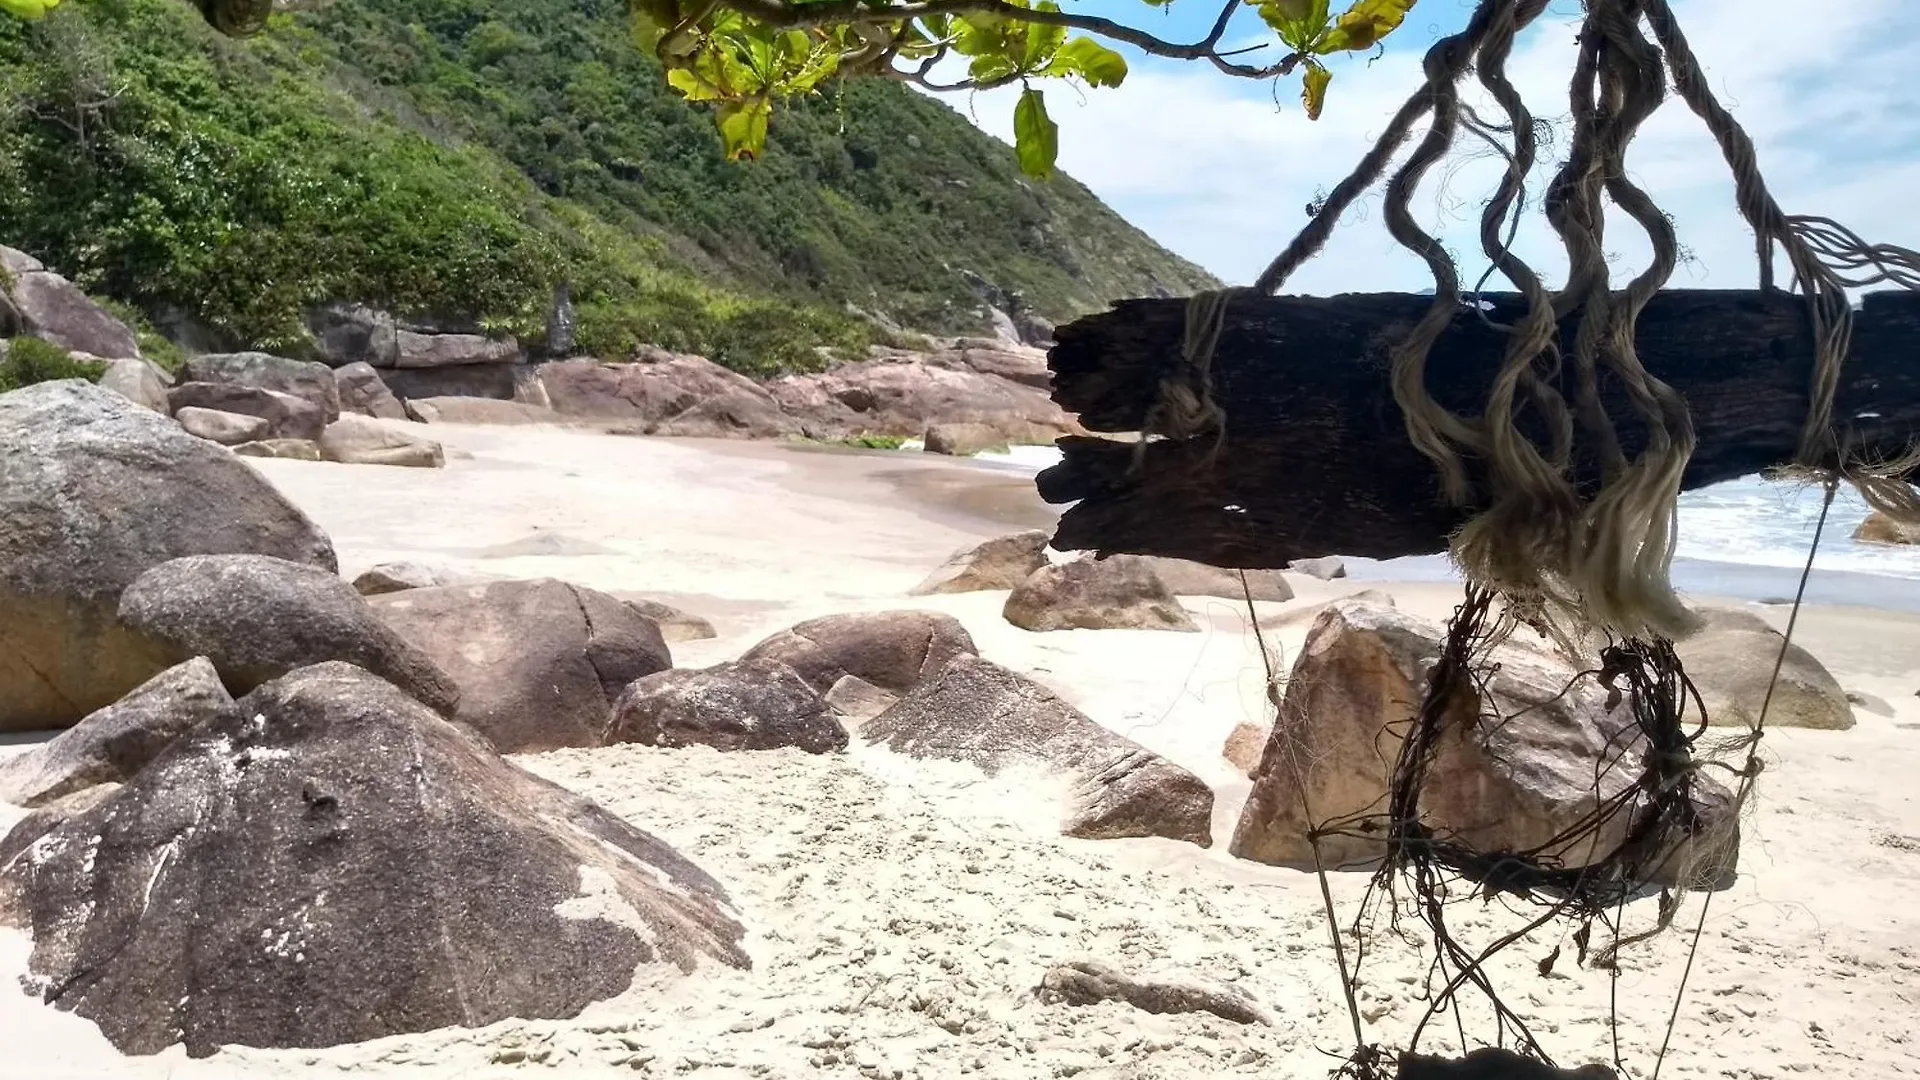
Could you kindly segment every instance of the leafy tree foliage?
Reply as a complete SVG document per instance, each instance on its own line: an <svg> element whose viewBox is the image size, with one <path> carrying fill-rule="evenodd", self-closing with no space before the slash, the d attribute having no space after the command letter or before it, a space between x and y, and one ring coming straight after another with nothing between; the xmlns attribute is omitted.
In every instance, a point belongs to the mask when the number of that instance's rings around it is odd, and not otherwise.
<svg viewBox="0 0 1920 1080"><path fill-rule="evenodd" d="M1034 176L1052 174L1059 140L1038 83L1064 79L1095 88L1118 86L1129 73L1125 58L1099 40L1122 42L1153 55L1208 61L1229 74L1269 80L1303 72L1301 93L1309 117L1319 117L1332 76L1321 57L1372 48L1401 24L1415 0L1354 0L1336 17L1328 0L1224 0L1206 38L1191 44L1173 43L1112 17L1064 11L1050 0L632 0L636 38L662 61L672 85L693 101L712 101L730 158L755 157L762 151L773 101L812 93L833 75L883 75L942 90L1022 85L1013 119L1021 167ZM1286 54L1270 65L1245 63L1246 48L1223 54L1218 48L1233 17L1244 6L1257 12ZM967 78L944 85L933 81L943 60L965 60ZM1145 9L1165 8L1176 0L1139 0Z"/></svg>
<svg viewBox="0 0 1920 1080"><path fill-rule="evenodd" d="M554 283L571 283L583 349L616 356L639 341L705 353L744 371L771 371L818 365L817 345L859 346L871 331L848 304L931 332L975 329L979 299L962 270L1022 294L1035 310L1056 320L1102 306L1110 297L1205 287L1211 278L1161 251L1064 176L1043 185L1022 180L1015 156L939 103L891 82L863 79L789 102L771 129L768 158L750 169L729 163L709 120L683 102L655 60L633 46L631 16L619 0L344 0L318 12L274 17L269 32L241 41L215 34L190 8L165 0L88 0L32 24L0 19L0 238L38 254L94 292L128 300L163 323L188 315L236 344L295 349L305 306L340 297L537 333Z"/></svg>

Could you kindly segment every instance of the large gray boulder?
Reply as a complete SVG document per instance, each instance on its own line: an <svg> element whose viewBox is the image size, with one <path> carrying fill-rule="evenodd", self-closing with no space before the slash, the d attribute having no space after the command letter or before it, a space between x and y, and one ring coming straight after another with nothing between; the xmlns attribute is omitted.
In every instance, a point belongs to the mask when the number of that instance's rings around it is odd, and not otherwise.
<svg viewBox="0 0 1920 1080"><path fill-rule="evenodd" d="M1293 590L1280 571L1268 569L1242 570L1216 567L1189 560L1156 556L1139 557L1173 595L1214 597L1243 602L1247 599L1264 602L1284 602L1295 598Z"/></svg>
<svg viewBox="0 0 1920 1080"><path fill-rule="evenodd" d="M265 418L193 406L181 406L173 417L188 434L225 446L234 446L264 440L270 437L272 424Z"/></svg>
<svg viewBox="0 0 1920 1080"><path fill-rule="evenodd" d="M1063 835L1092 839L1159 836L1211 846L1212 790L1196 776L1103 727L1033 681L972 655L952 660L859 730L860 738L908 756L971 763L990 775L1017 768L1037 769L1067 779L1070 791L1062 827Z"/></svg>
<svg viewBox="0 0 1920 1080"><path fill-rule="evenodd" d="M521 359L521 349L515 338L493 339L477 334L451 333L419 333L400 328L396 334L396 354L392 366L396 368L439 368L481 365L504 365L516 363Z"/></svg>
<svg viewBox="0 0 1920 1080"><path fill-rule="evenodd" d="M551 408L564 416L623 421L637 434L668 436L728 438L775 438L800 434L800 427L761 385L702 357L646 349L633 362L613 363L578 358L541 364L538 378Z"/></svg>
<svg viewBox="0 0 1920 1080"><path fill-rule="evenodd" d="M252 387L300 397L319 407L328 423L340 416L342 405L335 372L325 364L285 358L258 352L221 354L207 354L190 358L182 368L181 381L216 383Z"/></svg>
<svg viewBox="0 0 1920 1080"><path fill-rule="evenodd" d="M209 658L231 691L240 694L296 669L331 660L347 661L389 680L443 715L453 715L459 701L459 687L425 654L405 641L379 618L360 595L334 573L270 557L254 555L206 555L171 560L145 572L120 595L119 618L126 625L167 649L176 661L199 655Z"/></svg>
<svg viewBox="0 0 1920 1080"><path fill-rule="evenodd" d="M991 375L1043 391L1051 390L1051 378L1046 350L1006 344L1002 342L965 338L956 340L929 354L919 355L880 348L871 351L873 359L920 360L933 366L971 371L984 375Z"/></svg>
<svg viewBox="0 0 1920 1080"><path fill-rule="evenodd" d="M933 423L927 427L922 437L923 450L929 453L966 457L988 452L1005 452L1008 448L1007 437L990 425L971 422Z"/></svg>
<svg viewBox="0 0 1920 1080"><path fill-rule="evenodd" d="M634 681L615 701L604 741L672 747L702 745L724 750L760 750L795 748L814 754L843 751L849 743L847 732L819 693L787 665L763 660L742 660L705 669L666 670Z"/></svg>
<svg viewBox="0 0 1920 1080"><path fill-rule="evenodd" d="M393 316L358 304L335 303L308 312L308 328L314 338L314 351L319 359L336 368L361 362L376 367L392 367L397 357L397 329Z"/></svg>
<svg viewBox="0 0 1920 1080"><path fill-rule="evenodd" d="M1043 566L1010 592L1002 614L1014 626L1035 632L1074 629L1135 629L1198 632L1197 626L1147 560L1135 555L1116 555L1103 559L1085 558Z"/></svg>
<svg viewBox="0 0 1920 1080"><path fill-rule="evenodd" d="M413 589L482 584L499 579L496 575L480 574L453 570L445 566L408 561L376 564L353 579L352 587L363 596L373 596Z"/></svg>
<svg viewBox="0 0 1920 1080"><path fill-rule="evenodd" d="M382 419L404 420L409 418L404 406L387 385L375 368L363 362L353 362L333 370L341 410Z"/></svg>
<svg viewBox="0 0 1920 1080"><path fill-rule="evenodd" d="M106 311L65 278L43 267L37 259L9 248L0 248L5 272L0 274L0 290L6 293L0 306L0 337L24 335L38 338L65 349L109 360L140 357L137 339L128 327Z"/></svg>
<svg viewBox="0 0 1920 1080"><path fill-rule="evenodd" d="M1920 523L1901 521L1878 510L1870 512L1853 534L1853 539L1860 542L1884 545L1909 545L1920 544Z"/></svg>
<svg viewBox="0 0 1920 1080"><path fill-rule="evenodd" d="M911 595L929 595L975 591L1013 590L1048 563L1046 552L1051 536L1045 530L1032 530L988 540L957 552L911 591Z"/></svg>
<svg viewBox="0 0 1920 1080"><path fill-rule="evenodd" d="M844 677L854 676L883 691L899 696L936 674L955 657L977 655L978 649L964 627L951 616L932 611L901 610L835 615L802 622L759 643L746 653L744 659L777 662L791 667L822 696Z"/></svg>
<svg viewBox="0 0 1920 1080"><path fill-rule="evenodd" d="M0 731L65 727L116 700L183 657L120 624L116 614L122 590L151 567L186 555L258 552L335 572L335 555L327 536L255 471L219 447L189 435L175 423L114 393L75 379L41 384L0 396Z"/></svg>
<svg viewBox="0 0 1920 1080"><path fill-rule="evenodd" d="M269 426L267 437L301 439L317 441L327 422L325 408L302 397L261 388L230 383L186 382L168 391L169 406L177 416L181 409L190 407L257 417L266 420Z"/></svg>
<svg viewBox="0 0 1920 1080"><path fill-rule="evenodd" d="M649 981L710 962L746 968L741 926L721 885L667 845L599 807L506 762L474 735L437 717L395 687L343 662L297 670L250 693L235 709L183 736L166 754L89 809L67 818L0 865L0 922L32 932L28 987L50 1004L90 1019L122 1053L145 1055L179 1044L197 1058L226 1045L320 1048L457 1025L479 1027L508 1018L565 1018L628 989L643 964Z"/></svg>
<svg viewBox="0 0 1920 1080"><path fill-rule="evenodd" d="M1237 857L1270 864L1334 868L1367 864L1384 855L1384 832L1364 827L1367 817L1384 815L1393 771L1425 692L1429 671L1441 655L1444 630L1438 625L1394 609L1342 600L1326 607L1316 619L1291 673L1229 850ZM1509 644L1496 650L1481 694L1463 694L1451 703L1419 804L1424 825L1480 851L1536 852L1576 869L1609 856L1625 839L1633 814L1616 815L1591 839L1562 840L1638 782L1646 746L1628 699L1544 653ZM1668 853L1662 876L1691 885L1720 885L1730 880L1737 852L1737 829L1726 790L1702 775L1695 791L1703 831L1698 843L1682 843Z"/></svg>
<svg viewBox="0 0 1920 1080"><path fill-rule="evenodd" d="M343 463L429 468L439 468L445 465L445 453L440 443L406 431L391 423L352 413L345 413L327 426L317 441L325 460Z"/></svg>
<svg viewBox="0 0 1920 1080"><path fill-rule="evenodd" d="M264 439L237 444L230 448L237 456L318 462L324 460L318 443L303 439Z"/></svg>
<svg viewBox="0 0 1920 1080"><path fill-rule="evenodd" d="M460 688L461 705L456 718L483 734L503 754L600 745L615 700L630 682L672 667L672 656L656 625L611 596L557 580L537 579L398 591L369 598L372 608L395 632L434 660Z"/></svg>
<svg viewBox="0 0 1920 1080"><path fill-rule="evenodd" d="M845 364L820 374L788 376L768 383L767 390L787 413L814 431L860 433L919 437L933 424L976 424L990 431L1003 443L1044 444L1079 430L1071 416L1054 403L1046 390L966 368L937 366L918 359L884 359Z"/></svg>
<svg viewBox="0 0 1920 1080"><path fill-rule="evenodd" d="M127 781L183 733L233 707L233 702L210 661L197 657L161 673L129 693L126 697L92 714L47 742L0 762L0 798L26 807L40 807L91 786Z"/></svg>
<svg viewBox="0 0 1920 1080"><path fill-rule="evenodd" d="M480 398L504 401L513 400L523 377L524 366L505 363L488 363L430 367L398 367L379 369L382 380L394 395L406 402L429 398Z"/></svg>
<svg viewBox="0 0 1920 1080"><path fill-rule="evenodd" d="M407 417L426 424L520 425L559 425L567 422L567 417L549 408L521 402L480 397L447 396L442 397L408 398L403 407Z"/></svg>
<svg viewBox="0 0 1920 1080"><path fill-rule="evenodd" d="M1785 638L1750 611L1703 611L1704 628L1676 644L1676 651L1705 708L1709 724L1750 728L1758 724L1764 706L1766 726L1843 730L1853 727L1856 721L1844 689L1818 659L1799 645L1788 645L1776 684L1773 675Z"/></svg>
<svg viewBox="0 0 1920 1080"><path fill-rule="evenodd" d="M655 623L668 644L687 641L715 639L718 635L714 625L707 619L651 598L629 594L613 594L635 612Z"/></svg>
<svg viewBox="0 0 1920 1080"><path fill-rule="evenodd" d="M170 411L167 393L169 383L152 364L145 360L132 358L123 358L109 361L97 385L114 391L145 408L164 415Z"/></svg>

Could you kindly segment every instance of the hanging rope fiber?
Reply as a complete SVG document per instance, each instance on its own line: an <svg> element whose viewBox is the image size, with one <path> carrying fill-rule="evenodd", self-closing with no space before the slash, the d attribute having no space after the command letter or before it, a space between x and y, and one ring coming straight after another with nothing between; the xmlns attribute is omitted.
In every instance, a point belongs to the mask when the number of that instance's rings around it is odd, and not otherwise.
<svg viewBox="0 0 1920 1080"><path fill-rule="evenodd" d="M1695 443L1691 418L1681 396L1640 362L1633 342L1639 313L1675 270L1680 249L1672 224L1648 194L1629 179L1624 157L1637 130L1663 104L1668 84L1705 123L1735 175L1737 207L1756 234L1763 286L1771 287L1773 251L1784 250L1796 289L1805 295L1816 348L1807 414L1793 465L1801 476L1844 475L1875 508L1901 521L1920 521L1920 498L1905 478L1916 463L1848 461L1833 421L1834 391L1851 335L1847 288L1888 281L1920 288L1920 255L1904 248L1870 244L1830 219L1784 215L1765 185L1752 141L1715 98L1666 0L1587 0L1570 94L1571 147L1540 200L1570 262L1567 282L1552 291L1513 249L1512 218L1525 201L1525 180L1538 162L1537 123L1504 72L1516 37L1545 11L1548 0L1481 0L1463 31L1435 42L1423 60L1424 81L1395 114L1372 147L1250 289L1271 294L1325 245L1343 214L1382 179L1424 118L1427 129L1386 183L1383 213L1391 236L1425 262L1434 280L1433 300L1392 354L1392 390L1412 444L1433 462L1446 500L1480 510L1454 537L1452 553L1468 579L1491 586L1530 623L1562 626L1556 638L1684 636L1695 623L1670 586L1677 495ZM1524 314L1509 326L1500 370L1478 415L1458 415L1435 401L1425 387L1426 358L1465 304L1456 261L1409 209L1428 171L1453 149L1463 128L1480 140L1508 139L1505 171L1481 218L1482 253L1525 302ZM1189 303L1187 340L1179 371L1164 381L1145 434L1180 438L1211 431L1217 449L1226 425L1209 379L1210 360L1232 290L1199 294ZM1614 283L1603 245L1609 201L1645 236L1654 257L1630 282ZM1598 395L1603 382L1623 387L1643 444L1629 456ZM1461 99L1461 83L1473 75L1505 119L1485 124ZM1603 480L1596 490L1580 491L1570 478L1579 459L1598 463ZM1565 356L1559 328L1568 317L1577 321Z"/></svg>
<svg viewBox="0 0 1920 1080"><path fill-rule="evenodd" d="M1568 258L1567 281L1554 290L1513 248L1543 140L1539 123L1505 73L1517 37L1545 13L1549 0L1480 0L1462 31L1436 41L1423 58L1424 81L1248 291L1271 295L1326 245L1343 214L1384 179L1383 216L1390 235L1425 263L1434 282L1432 301L1391 351L1390 385L1410 442L1433 463L1441 496L1475 512L1450 543L1468 586L1395 757L1383 806L1313 827L1313 844L1334 834L1386 840L1353 930L1358 947L1344 950L1324 867L1318 870L1356 1042L1339 1075L1377 1080L1388 1066L1382 1047L1367 1043L1354 992L1366 961L1365 923L1378 910L1419 920L1435 947L1427 1009L1407 1044L1404 1071L1430 1021L1450 1011L1467 1046L1458 997L1470 989L1494 1008L1494 1044L1550 1066L1551 1057L1492 985L1487 960L1555 920L1571 923L1580 962L1617 974L1620 951L1671 927L1685 891L1732 863L1708 814L1736 822L1757 777L1766 712L1733 750L1746 749L1739 766L1695 754L1707 715L1670 642L1696 627L1669 580L1677 532L1676 503L1696 438L1686 401L1641 361L1634 342L1640 313L1673 275L1681 251L1672 221L1627 174L1626 151L1672 89L1705 124L1733 174L1736 206L1755 234L1761 289L1773 291L1775 253L1782 253L1805 305L1814 343L1807 411L1793 458L1779 474L1824 485L1821 530L1839 482L1850 481L1873 507L1901 521L1920 521L1920 498L1907 478L1920 468L1920 450L1894 461L1856 460L1835 422L1835 392L1853 328L1848 289L1887 282L1920 290L1920 253L1868 242L1830 218L1785 215L1766 186L1751 139L1715 98L1667 0L1585 0L1568 100L1572 139L1537 202ZM1558 835L1528 850L1482 851L1429 825L1421 804L1443 741L1503 724L1489 688L1496 650L1524 622L1574 656L1599 655L1566 689L1588 679L1628 705L1631 719L1595 771L1592 808ZM1452 153L1462 132L1493 147L1506 167L1480 218L1479 242L1490 267L1466 297L1454 256L1410 211L1427 173ZM1212 393L1211 365L1234 289L1192 297L1180 367L1162 382L1142 438L1225 437L1227 417ZM1460 414L1436 402L1425 382L1432 347L1468 308L1505 336L1500 363L1478 414ZM1476 950L1455 939L1446 913L1453 904L1498 898L1524 909L1523 926ZM1645 237L1653 257L1631 280L1616 281L1605 252L1610 210ZM1496 272L1521 299L1519 317L1494 324L1474 300ZM1627 932L1629 903L1653 891L1660 897L1649 926ZM1811 550L1772 679L1790 646L1813 557ZM1461 98L1469 75L1499 114L1490 119ZM1677 995L1653 1072L1664 1060L1681 1003ZM1601 388L1618 388L1625 412L1610 415ZM1708 768L1731 774L1732 791L1704 783ZM1575 474L1600 476L1598 485L1576 486ZM1622 1062L1615 1017L1614 1067Z"/></svg>

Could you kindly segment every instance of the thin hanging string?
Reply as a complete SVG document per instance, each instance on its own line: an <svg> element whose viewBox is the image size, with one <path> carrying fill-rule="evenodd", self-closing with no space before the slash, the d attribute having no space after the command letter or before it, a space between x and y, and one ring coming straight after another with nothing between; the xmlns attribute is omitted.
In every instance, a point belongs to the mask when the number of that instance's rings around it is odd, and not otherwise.
<svg viewBox="0 0 1920 1080"><path fill-rule="evenodd" d="M1766 721L1793 639L1816 557L1838 488L1838 478L1830 476L1825 485L1823 501L1782 639L1754 728L1747 740L1747 754L1734 800L1734 814L1736 818L1745 804L1761 768L1758 752ZM1651 1079L1656 1080L1665 1061L1714 894L1709 890L1703 898L1701 907Z"/></svg>

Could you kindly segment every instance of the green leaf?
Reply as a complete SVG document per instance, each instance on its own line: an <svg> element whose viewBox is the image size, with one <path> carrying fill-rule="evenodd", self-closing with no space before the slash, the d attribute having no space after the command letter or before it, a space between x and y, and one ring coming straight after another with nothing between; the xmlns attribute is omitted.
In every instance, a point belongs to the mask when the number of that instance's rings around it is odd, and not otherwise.
<svg viewBox="0 0 1920 1080"><path fill-rule="evenodd" d="M1023 173L1042 179L1050 177L1054 171L1058 150L1058 127L1047 114L1042 93L1028 87L1023 91L1014 113L1015 148Z"/></svg>
<svg viewBox="0 0 1920 1080"><path fill-rule="evenodd" d="M60 0L0 0L0 12L25 20L39 20L59 5Z"/></svg>
<svg viewBox="0 0 1920 1080"><path fill-rule="evenodd" d="M1068 41L1058 49L1048 69L1048 74L1078 74L1092 87L1115 87L1121 85L1129 71L1126 61L1119 53L1102 46L1089 37L1079 37Z"/></svg>
<svg viewBox="0 0 1920 1080"><path fill-rule="evenodd" d="M1254 5L1264 21L1277 33L1288 47L1297 52L1308 52L1327 29L1330 0L1254 0Z"/></svg>
<svg viewBox="0 0 1920 1080"><path fill-rule="evenodd" d="M1021 70L1027 72L1037 71L1050 61L1066 39L1067 31L1065 27L1034 23L1025 26L1025 45ZM1038 11L1059 12L1059 5L1051 0L1042 0L1032 7Z"/></svg>
<svg viewBox="0 0 1920 1080"><path fill-rule="evenodd" d="M699 101L712 100L721 96L718 90L702 80L700 76L688 69L675 68L667 71L667 79L670 85L690 101Z"/></svg>
<svg viewBox="0 0 1920 1080"><path fill-rule="evenodd" d="M1310 120L1318 120L1324 104L1326 91L1331 79L1331 71L1316 61L1309 59L1303 77L1302 100Z"/></svg>
<svg viewBox="0 0 1920 1080"><path fill-rule="evenodd" d="M764 150L772 104L767 98L753 98L742 101L723 102L718 109L718 121L728 160L753 160L758 158Z"/></svg>
<svg viewBox="0 0 1920 1080"><path fill-rule="evenodd" d="M1400 25L1416 0L1355 0L1352 6L1336 20L1332 30L1316 43L1313 52L1323 55L1341 51L1359 51L1371 48Z"/></svg>

